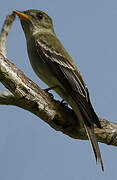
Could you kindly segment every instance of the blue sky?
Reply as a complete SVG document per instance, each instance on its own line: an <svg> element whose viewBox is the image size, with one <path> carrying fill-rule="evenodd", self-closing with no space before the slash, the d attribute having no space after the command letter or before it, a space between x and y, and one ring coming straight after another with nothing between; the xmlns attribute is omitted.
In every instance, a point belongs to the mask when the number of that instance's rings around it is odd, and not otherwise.
<svg viewBox="0 0 117 180"><path fill-rule="evenodd" d="M79 0L75 1L59 0L45 0L41 1L37 0L19 1L12 0L12 1L5 0L1 2L0 11L0 28L6 16L15 9L21 10L32 9L40 9L46 12L52 17L57 35L80 69L87 84L90 94L93 106L95 107L95 110L99 116L114 122L117 122L117 92L117 85L116 81L117 71L117 1L111 0ZM100 166L96 165L94 156L92 150L88 141L82 141L73 139L59 132L57 132L37 117L29 112L19 108L10 106L1 106L0 109L0 174L0 180L39 180L37 179L46 180L58 179L65 180L75 180L79 179L84 180L96 180L100 179L104 180L117 179L117 157L117 151L116 147L104 145L100 143L100 147L106 172L102 173ZM34 73L30 65L27 54L25 39L23 32L20 25L20 22L17 17L9 34L7 48L8 58L30 78L42 88L46 88L46 85L43 84ZM0 83L1 90L5 89Z"/></svg>

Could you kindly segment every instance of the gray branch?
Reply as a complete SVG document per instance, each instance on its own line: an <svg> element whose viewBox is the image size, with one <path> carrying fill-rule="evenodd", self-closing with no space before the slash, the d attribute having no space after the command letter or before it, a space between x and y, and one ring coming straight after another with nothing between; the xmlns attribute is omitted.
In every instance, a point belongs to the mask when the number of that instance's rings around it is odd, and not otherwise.
<svg viewBox="0 0 117 180"><path fill-rule="evenodd" d="M6 46L7 36L11 26L15 18L14 14L7 16L1 32L0 39L0 79L1 83L10 91L1 91L0 94L0 104L3 105L14 105L21 108L25 109L31 112L40 118L47 123L53 128L58 131L60 131L69 136L73 138L75 138L83 140L87 140L88 138L84 129L80 127L79 122L73 110L71 109L65 104L55 100L51 94L44 91L27 77L26 77L24 73L8 60L6 54ZM111 145L117 146L117 125L116 123L112 123L106 120L100 118L100 121L103 128L99 130L95 125L95 131L98 141L99 141L106 144Z"/></svg>

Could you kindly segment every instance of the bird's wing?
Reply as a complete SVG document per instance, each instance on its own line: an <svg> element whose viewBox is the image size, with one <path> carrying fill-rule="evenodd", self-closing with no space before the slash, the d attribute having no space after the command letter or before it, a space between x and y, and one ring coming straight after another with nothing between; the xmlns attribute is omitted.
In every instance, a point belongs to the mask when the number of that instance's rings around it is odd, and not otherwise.
<svg viewBox="0 0 117 180"><path fill-rule="evenodd" d="M74 64L72 59L65 50L61 43L60 42L55 36L51 36L51 40L49 35L42 35L44 36L40 36L39 39L36 40L36 44L39 55L43 56L43 60L47 61L46 62L51 64L55 66L58 66L69 81L70 85L74 91L78 92L81 95L86 98L87 98L87 89L85 84L83 80L79 70L77 68L75 64Z"/></svg>
<svg viewBox="0 0 117 180"><path fill-rule="evenodd" d="M102 167L102 171L104 168L99 148L95 135L94 130L94 123L98 125L98 127L101 127L99 120L95 112L94 111L90 102L88 90L81 76L80 72L72 61L71 57L68 54L65 50L61 43L53 36L52 35L51 40L48 34L48 36L44 35L44 36L38 38L35 43L37 51L42 60L44 61L46 66L52 71L54 77L55 76L62 85L63 83L66 90L66 94L68 91L68 95L71 95L73 100L77 104L80 111L83 117L83 123L88 136L92 145L96 159L96 161L100 162Z"/></svg>
<svg viewBox="0 0 117 180"><path fill-rule="evenodd" d="M53 36L45 35L45 34L41 36L40 37L35 39L37 39L35 43L39 56L41 56L43 61L45 61L47 66L48 66L61 84L64 84L64 86L67 90L67 91L73 98L76 103L77 101L78 106L84 117L87 121L86 121L90 126L93 122L96 123L101 128L100 123L97 116L94 111L90 102L88 91L88 90L83 80L79 70L77 68L73 62L72 58L68 54L60 42L55 36Z"/></svg>

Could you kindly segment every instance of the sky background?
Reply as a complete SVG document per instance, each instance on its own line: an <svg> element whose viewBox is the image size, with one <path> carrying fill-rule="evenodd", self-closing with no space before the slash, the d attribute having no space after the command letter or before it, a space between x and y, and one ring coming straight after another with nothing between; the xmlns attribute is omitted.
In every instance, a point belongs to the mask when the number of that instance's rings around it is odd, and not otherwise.
<svg viewBox="0 0 117 180"><path fill-rule="evenodd" d="M99 117L104 118L113 122L117 122L117 85L116 81L117 73L117 1L115 0L69 0L41 0L22 0L18 1L14 0L3 0L0 5L0 27L2 27L5 17L15 9L21 10L34 9L38 9L42 10L52 17L54 23L55 31L57 35L80 69L87 84L90 94L92 103ZM73 139L59 132L57 132L44 122L31 113L20 108L9 106L0 106L0 180L54 180L52 179L61 180L95 180L104 180L117 179L117 147L104 145L100 143L100 147L105 167L105 173L102 172L100 166L96 165L95 160L89 141L82 141ZM42 83L34 73L31 67L28 59L25 38L18 19L18 17L13 25L8 37L7 48L8 58L30 78L42 88L48 87ZM0 89L3 90L4 88L0 83Z"/></svg>

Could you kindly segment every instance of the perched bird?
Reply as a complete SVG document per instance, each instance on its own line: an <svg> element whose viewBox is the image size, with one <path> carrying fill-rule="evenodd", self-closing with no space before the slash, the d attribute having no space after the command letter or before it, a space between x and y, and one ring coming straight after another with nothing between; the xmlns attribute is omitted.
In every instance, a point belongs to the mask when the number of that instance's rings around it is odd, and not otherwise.
<svg viewBox="0 0 117 180"><path fill-rule="evenodd" d="M18 11L14 11L15 14L19 16L21 23L26 39L29 58L32 66L35 72L39 78L45 82L48 86L57 88L53 89L65 100L66 100L72 108L76 114L80 123L85 129L89 139L92 145L96 160L101 164L103 171L104 168L99 148L94 131L94 125L95 123L99 129L101 126L99 119L94 110L91 104L87 87L83 80L83 79L79 70L73 61L71 57L64 48L60 41L58 39L54 31L53 23L51 18L45 13L39 10L32 10L22 11L24 12Z"/></svg>

